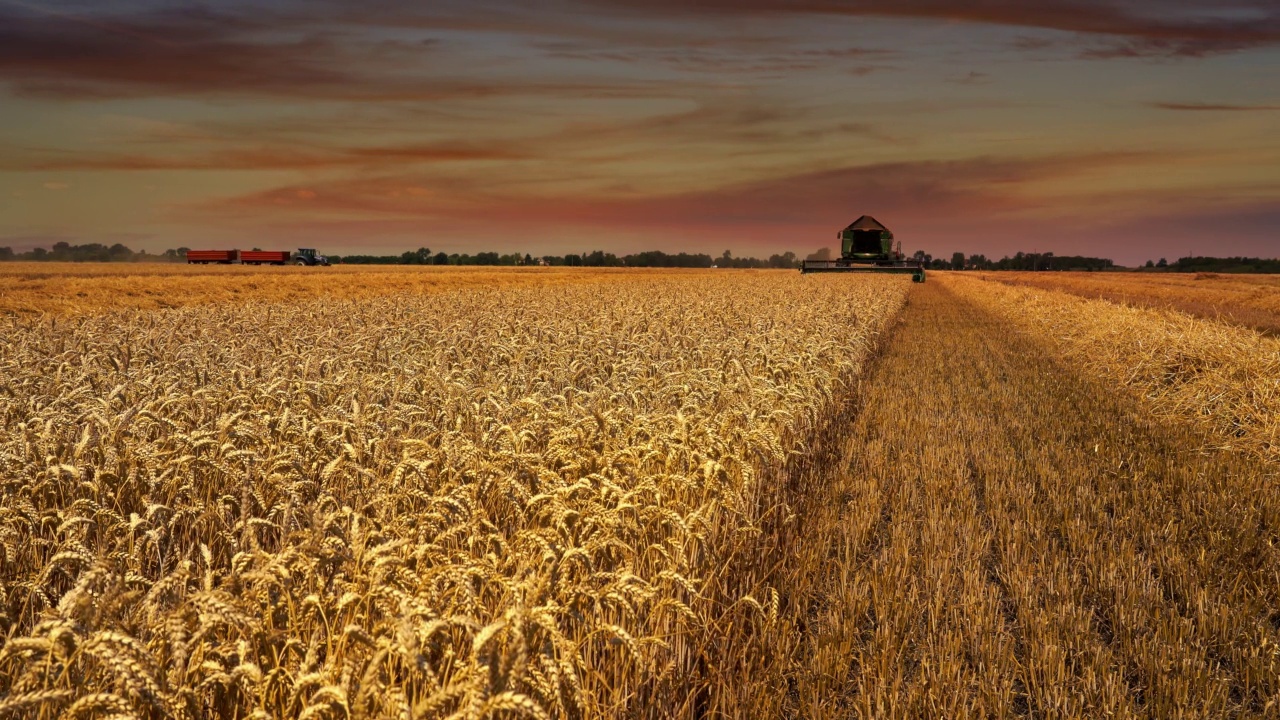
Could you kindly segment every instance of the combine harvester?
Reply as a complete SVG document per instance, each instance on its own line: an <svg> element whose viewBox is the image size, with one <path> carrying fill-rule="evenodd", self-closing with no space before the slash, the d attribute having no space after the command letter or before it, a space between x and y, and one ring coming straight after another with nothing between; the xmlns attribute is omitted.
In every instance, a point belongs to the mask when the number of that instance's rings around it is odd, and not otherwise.
<svg viewBox="0 0 1280 720"><path fill-rule="evenodd" d="M801 272L805 274L819 272L861 272L911 274L914 282L925 282L925 269L922 262L907 259L901 250L901 242L895 246L892 232L872 217L864 215L836 235L841 242L841 257L834 260L804 260L801 265Z"/></svg>

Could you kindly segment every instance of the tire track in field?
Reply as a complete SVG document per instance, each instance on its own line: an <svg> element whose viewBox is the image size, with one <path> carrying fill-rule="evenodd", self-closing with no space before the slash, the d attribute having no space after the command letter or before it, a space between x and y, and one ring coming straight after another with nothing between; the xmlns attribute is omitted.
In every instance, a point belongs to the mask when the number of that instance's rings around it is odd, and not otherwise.
<svg viewBox="0 0 1280 720"><path fill-rule="evenodd" d="M842 511L852 529L826 553L853 565L829 570L834 596L810 643L816 649L839 648L849 656L843 671L828 671L822 682L845 687L835 700L807 705L809 716L916 717L1028 716L1033 717L1226 717L1274 711L1277 688L1277 556L1272 538L1280 520L1274 493L1258 492L1256 460L1233 454L1200 455L1192 429L1151 422L1134 399L1060 365L1051 350L980 310L941 282L913 288L910 304L865 387L862 411L850 429Z"/></svg>

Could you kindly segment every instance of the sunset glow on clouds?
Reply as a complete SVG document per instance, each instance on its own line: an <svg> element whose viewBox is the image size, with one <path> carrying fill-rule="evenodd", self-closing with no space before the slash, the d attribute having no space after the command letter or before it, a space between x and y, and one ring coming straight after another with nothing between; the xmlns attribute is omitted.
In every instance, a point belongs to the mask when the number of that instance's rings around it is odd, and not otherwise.
<svg viewBox="0 0 1280 720"><path fill-rule="evenodd" d="M1075 0L955 2L940 0L670 0L436 1L413 9L382 0L198 5L162 2L0 2L0 246L112 241L156 251L176 246L318 246L331 253L395 252L422 245L449 252L732 251L739 255L813 251L862 212L881 218L911 250L1004 253L1023 249L1109 256L1121 262L1195 254L1280 256L1280 7L1272 0Z"/></svg>

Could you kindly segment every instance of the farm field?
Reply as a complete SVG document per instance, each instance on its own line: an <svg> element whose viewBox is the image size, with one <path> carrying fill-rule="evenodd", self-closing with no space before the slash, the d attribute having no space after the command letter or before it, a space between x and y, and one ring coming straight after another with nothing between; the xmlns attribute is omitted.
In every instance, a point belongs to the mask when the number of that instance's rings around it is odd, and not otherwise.
<svg viewBox="0 0 1280 720"><path fill-rule="evenodd" d="M631 271L621 269L452 267L448 266L383 266L341 265L324 268L287 266L193 265L182 263L86 263L0 262L0 315L71 315L125 309L169 309L188 306L253 301L295 302L317 297L337 299L375 298L403 292L422 294L461 289L516 285L553 285L600 282Z"/></svg>
<svg viewBox="0 0 1280 720"><path fill-rule="evenodd" d="M985 279L1011 284L1063 291L1084 297L1105 299L1120 303L1159 309L1173 309L1203 318L1219 319L1264 331L1274 335L1280 334L1280 275L1266 275L1202 273L1189 274L1177 273L1000 272L979 274Z"/></svg>
<svg viewBox="0 0 1280 720"><path fill-rule="evenodd" d="M932 273L923 286L899 276L802 276L794 272L393 271L342 268L340 287L321 287L315 269L190 268L140 277L110 273L40 277L27 265L27 283L46 282L0 313L0 717L616 718L649 717L1269 717L1280 711L1280 341L1241 324L955 273ZM112 294L186 286L174 309Z"/></svg>

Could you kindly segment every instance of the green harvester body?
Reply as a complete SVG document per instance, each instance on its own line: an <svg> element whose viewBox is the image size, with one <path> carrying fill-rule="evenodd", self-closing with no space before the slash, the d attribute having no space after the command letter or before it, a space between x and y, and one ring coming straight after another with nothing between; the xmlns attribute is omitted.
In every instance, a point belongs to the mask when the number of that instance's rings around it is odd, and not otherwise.
<svg viewBox="0 0 1280 720"><path fill-rule="evenodd" d="M899 274L911 274L915 282L925 282L925 272L923 263L904 257L899 244L896 248L893 233L872 217L864 215L837 234L840 241L841 257L834 260L804 260L800 268L802 273L836 272L843 273L855 272Z"/></svg>

